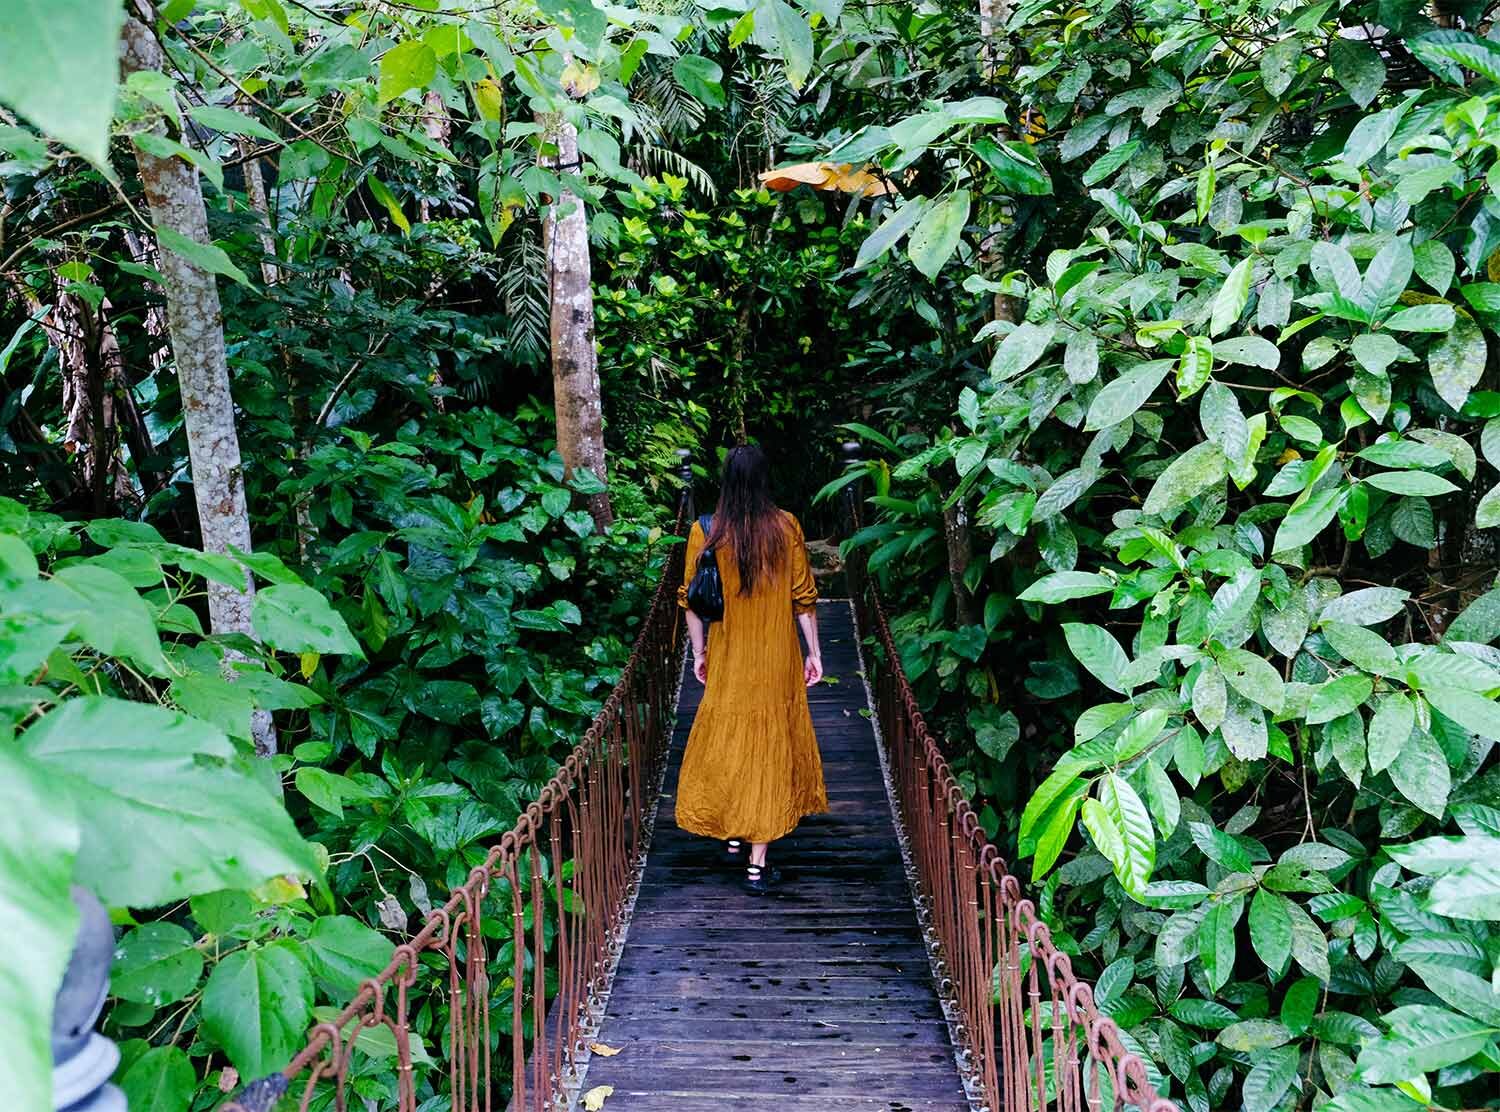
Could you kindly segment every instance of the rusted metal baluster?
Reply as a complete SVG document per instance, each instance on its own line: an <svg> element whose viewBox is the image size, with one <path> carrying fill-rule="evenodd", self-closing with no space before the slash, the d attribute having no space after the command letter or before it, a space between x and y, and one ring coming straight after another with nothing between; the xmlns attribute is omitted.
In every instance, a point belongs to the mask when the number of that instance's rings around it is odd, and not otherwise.
<svg viewBox="0 0 1500 1112"><path fill-rule="evenodd" d="M532 1021L535 1046L532 1056L533 1086L538 1112L545 1109L548 1096L554 1091L551 1079L548 1075L549 1056L546 1052L546 951L544 926L546 903L541 864L542 856L539 847L533 842L529 852L530 874L530 900L532 911L532 941L533 963L532 994Z"/></svg>
<svg viewBox="0 0 1500 1112"><path fill-rule="evenodd" d="M550 863L556 897L555 907L556 919L555 938L558 972L558 989L554 1004L557 1020L552 1032L553 1044L551 1059L551 1075L561 1081L565 1078L565 1069L572 1070L573 1026L577 1003L570 980L570 955L571 935L566 907L567 886L565 881L561 848L561 805L551 807L548 819ZM570 799L571 792L564 799Z"/></svg>
<svg viewBox="0 0 1500 1112"><path fill-rule="evenodd" d="M513 1105L519 1109L529 1109L527 1098L525 1039L524 1034L524 965L526 940L522 902L517 865L517 854L513 851L505 858L503 875L510 885L512 912L511 938L513 950L512 977L512 1047Z"/></svg>

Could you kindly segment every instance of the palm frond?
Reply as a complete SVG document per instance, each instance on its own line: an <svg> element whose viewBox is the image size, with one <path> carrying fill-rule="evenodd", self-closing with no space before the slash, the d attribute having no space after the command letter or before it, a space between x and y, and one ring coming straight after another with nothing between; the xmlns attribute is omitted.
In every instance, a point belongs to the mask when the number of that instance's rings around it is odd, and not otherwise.
<svg viewBox="0 0 1500 1112"><path fill-rule="evenodd" d="M716 201L718 196L717 188L708 172L679 152L655 144L641 143L630 147L630 157L633 164L646 175L659 176L666 172L686 179L711 202Z"/></svg>

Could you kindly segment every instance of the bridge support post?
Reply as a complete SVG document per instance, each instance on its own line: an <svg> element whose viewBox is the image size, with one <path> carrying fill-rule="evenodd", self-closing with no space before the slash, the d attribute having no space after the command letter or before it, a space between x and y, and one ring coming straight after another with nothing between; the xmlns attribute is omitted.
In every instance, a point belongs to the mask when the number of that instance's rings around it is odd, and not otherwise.
<svg viewBox="0 0 1500 1112"><path fill-rule="evenodd" d="M675 451L679 461L677 473L682 482L682 487L679 497L679 504L684 522L690 524L694 517L692 453L688 448L682 448Z"/></svg>
<svg viewBox="0 0 1500 1112"><path fill-rule="evenodd" d="M862 477L849 482L842 490L842 497L844 543L848 541L860 528L861 487L864 481ZM862 568L857 567L858 559L850 550L841 550L846 582L850 596L859 606L863 590ZM847 469L863 463L861 445L855 441L845 441L840 446L840 452Z"/></svg>

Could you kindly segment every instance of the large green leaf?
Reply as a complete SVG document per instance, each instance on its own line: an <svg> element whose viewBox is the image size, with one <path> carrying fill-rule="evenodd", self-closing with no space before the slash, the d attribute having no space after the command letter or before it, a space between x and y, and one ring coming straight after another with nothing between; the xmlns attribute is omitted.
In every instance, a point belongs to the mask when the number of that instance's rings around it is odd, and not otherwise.
<svg viewBox="0 0 1500 1112"><path fill-rule="evenodd" d="M175 1046L157 1046L149 1049L131 1064L119 1082L130 1108L155 1112L186 1112L197 1089L197 1075L186 1052Z"/></svg>
<svg viewBox="0 0 1500 1112"><path fill-rule="evenodd" d="M257 1077L283 1067L303 1042L313 1003L313 983L299 944L289 941L277 941L265 946L238 950L218 962L205 985L201 1004L204 1030L224 1051L242 1076Z"/></svg>
<svg viewBox="0 0 1500 1112"><path fill-rule="evenodd" d="M755 20L754 41L782 59L789 83L796 89L801 89L811 71L814 52L812 31L801 14L782 0L754 0L752 8Z"/></svg>
<svg viewBox="0 0 1500 1112"><path fill-rule="evenodd" d="M915 198L905 204L882 222L862 243L856 257L854 268L860 269L877 260L911 230L927 210L929 203L926 198Z"/></svg>
<svg viewBox="0 0 1500 1112"><path fill-rule="evenodd" d="M1491 983L1464 969L1430 960L1422 960L1409 963L1428 988L1457 1011L1480 1021L1493 1028L1500 1028L1500 994Z"/></svg>
<svg viewBox="0 0 1500 1112"><path fill-rule="evenodd" d="M1344 659L1366 671L1382 675L1396 674L1400 666L1394 650L1388 642L1378 634L1359 625L1325 620L1322 625L1323 635Z"/></svg>
<svg viewBox="0 0 1500 1112"><path fill-rule="evenodd" d="M1170 515L1193 498L1223 483L1227 475L1228 465L1223 452L1216 443L1207 441L1196 444L1171 462L1154 483L1142 508L1147 514Z"/></svg>
<svg viewBox="0 0 1500 1112"><path fill-rule="evenodd" d="M19 754L49 780L50 791L74 807L82 830L77 862L78 878L114 906L151 907L201 892L252 887L280 874L321 875L312 849L297 833L279 800L270 794L259 779L240 767L233 746L220 731L198 720L156 706L103 697L71 699L44 716L19 739Z"/></svg>
<svg viewBox="0 0 1500 1112"><path fill-rule="evenodd" d="M1212 902L1197 933L1198 953L1210 986L1215 992L1227 982L1233 974L1236 952L1236 940L1235 929L1243 909L1244 900L1242 895Z"/></svg>
<svg viewBox="0 0 1500 1112"><path fill-rule="evenodd" d="M1054 603L1111 592L1115 587L1114 581L1100 573L1070 572L1059 572L1044 576L1032 584L1018 596L1021 600L1048 603Z"/></svg>
<svg viewBox="0 0 1500 1112"><path fill-rule="evenodd" d="M989 374L998 381L1007 380L1030 368L1046 351L1053 341L1055 328L1052 324L1038 325L1028 322L1023 322L1003 340L990 364Z"/></svg>
<svg viewBox="0 0 1500 1112"><path fill-rule="evenodd" d="M206 273L224 276L248 288L252 285L248 276L234 263L223 249L212 243L201 243L167 226L157 226L155 232L161 247L172 252Z"/></svg>
<svg viewBox="0 0 1500 1112"><path fill-rule="evenodd" d="M1371 769L1376 772L1384 771L1399 755L1415 724L1415 708L1407 695L1398 692L1384 695L1378 704L1369 726L1367 741L1367 757Z"/></svg>
<svg viewBox="0 0 1500 1112"><path fill-rule="evenodd" d="M1261 888L1256 891L1251 901L1248 919L1250 938L1252 946L1273 976L1279 976L1290 960L1292 939L1291 917L1285 905L1289 902L1285 896Z"/></svg>
<svg viewBox="0 0 1500 1112"><path fill-rule="evenodd" d="M110 974L110 990L112 994L128 1001L160 1007L184 998L196 988L205 961L190 934L178 924L164 921L144 924L129 932L118 944Z"/></svg>
<svg viewBox="0 0 1500 1112"><path fill-rule="evenodd" d="M1125 693L1122 677L1129 660L1116 639L1100 626L1066 622L1063 627L1068 645L1074 656L1097 680L1116 692Z"/></svg>
<svg viewBox="0 0 1500 1112"><path fill-rule="evenodd" d="M1137 899L1143 898L1155 864L1155 836L1151 816L1136 791L1122 777L1111 774L1102 780L1099 790L1099 804L1120 836L1113 855L1101 845L1101 849L1110 857L1116 878L1128 894ZM1085 811L1085 823L1090 822Z"/></svg>
<svg viewBox="0 0 1500 1112"><path fill-rule="evenodd" d="M1358 709L1373 692L1373 683L1367 676L1355 674L1341 677L1319 685L1313 690L1307 713L1307 722L1314 725L1328 722Z"/></svg>
<svg viewBox="0 0 1500 1112"><path fill-rule="evenodd" d="M65 144L101 167L107 164L109 135L120 75L119 50L125 7L116 0L8 0L4 10L5 31L0 36L0 99L47 135Z"/></svg>
<svg viewBox="0 0 1500 1112"><path fill-rule="evenodd" d="M1052 194L1053 188L1050 176L1025 144L1016 142L998 143L983 138L974 142L974 151L994 172L1006 190L1022 195L1035 196Z"/></svg>
<svg viewBox="0 0 1500 1112"><path fill-rule="evenodd" d="M1301 1054L1297 1047L1282 1046L1254 1056L1254 1063L1242 1086L1242 1099L1245 1112L1270 1112L1278 1106L1297 1078Z"/></svg>
<svg viewBox="0 0 1500 1112"><path fill-rule="evenodd" d="M348 916L323 916L316 921L306 940L306 950L315 976L331 985L341 997L352 996L362 982L375 976L385 968L393 955L394 945L392 941L358 920Z"/></svg>
<svg viewBox="0 0 1500 1112"><path fill-rule="evenodd" d="M1246 258L1239 261L1225 280L1213 303L1209 332L1211 336L1218 336L1230 330L1239 319L1248 301L1253 274L1254 258Z"/></svg>
<svg viewBox="0 0 1500 1112"><path fill-rule="evenodd" d="M0 963L0 1031L8 1048L6 1099L16 1109L52 1109L52 1058L49 1038L56 995L71 954L79 917L69 890L81 836L70 799L59 796L44 771L19 758L12 744L0 745L0 930L5 937L24 941L24 959Z"/></svg>
<svg viewBox="0 0 1500 1112"><path fill-rule="evenodd" d="M1335 35L1331 40L1328 58L1333 75L1359 108L1364 108L1378 95L1386 80L1386 67L1380 55L1369 42Z"/></svg>
<svg viewBox="0 0 1500 1112"><path fill-rule="evenodd" d="M1332 486L1309 498L1307 502L1295 508L1283 519L1273 543L1273 551L1278 554L1291 551L1309 543L1329 525L1350 493L1348 487Z"/></svg>
<svg viewBox="0 0 1500 1112"><path fill-rule="evenodd" d="M1494 1029L1477 1020L1429 1005L1405 1005L1382 1017L1390 1029L1388 1035L1362 1049L1358 1062L1359 1078L1367 1083L1394 1083L1464 1061L1482 1050L1495 1035Z"/></svg>
<svg viewBox="0 0 1500 1112"><path fill-rule="evenodd" d="M911 233L908 242L908 255L917 269L930 279L934 279L956 250L969 217L971 200L967 190L957 190L930 207L923 215Z"/></svg>
<svg viewBox="0 0 1500 1112"><path fill-rule="evenodd" d="M1420 728L1412 730L1396 757L1387 770L1398 791L1420 809L1435 817L1441 818L1444 813L1451 786L1451 776L1447 761L1439 744L1431 734Z"/></svg>
<svg viewBox="0 0 1500 1112"><path fill-rule="evenodd" d="M1284 906L1291 923L1292 933L1292 956L1302 969L1326 984L1331 976L1331 965L1329 957L1327 939L1308 913L1295 901L1287 900Z"/></svg>
<svg viewBox="0 0 1500 1112"><path fill-rule="evenodd" d="M1344 594L1327 603L1319 613L1319 622L1335 622L1366 626L1389 620L1402 612L1409 595L1407 591L1388 587L1368 587Z"/></svg>
<svg viewBox="0 0 1500 1112"><path fill-rule="evenodd" d="M1229 685L1246 698L1275 713L1279 713L1282 709L1284 694L1281 676L1273 666L1260 656L1242 649L1234 649L1226 652L1220 656L1218 663Z"/></svg>
<svg viewBox="0 0 1500 1112"><path fill-rule="evenodd" d="M1460 409L1483 375L1488 356L1486 338L1479 326L1467 313L1458 312L1445 334L1432 348L1429 355L1429 370L1434 388L1442 399L1455 410Z"/></svg>
<svg viewBox="0 0 1500 1112"><path fill-rule="evenodd" d="M1500 703L1469 691L1460 689L1423 685L1422 694L1433 706L1468 730L1490 740L1500 740Z"/></svg>
<svg viewBox="0 0 1500 1112"><path fill-rule="evenodd" d="M724 107L723 74L721 67L710 59L692 54L678 57L672 67L673 76L686 92L704 104L712 108Z"/></svg>
<svg viewBox="0 0 1500 1112"><path fill-rule="evenodd" d="M382 102L390 101L411 90L423 88L435 78L437 70L437 57L432 47L421 40L412 39L399 43L386 52L380 60L378 94Z"/></svg>
<svg viewBox="0 0 1500 1112"><path fill-rule="evenodd" d="M1171 360L1158 360L1141 364L1127 371L1103 387L1095 397L1089 408L1085 428L1091 431L1110 427L1124 420L1145 404L1173 367Z"/></svg>
<svg viewBox="0 0 1500 1112"><path fill-rule="evenodd" d="M0 604L8 611L29 612L46 617L46 621L72 627L72 634L103 655L124 658L154 676L168 675L155 620L149 608L129 582L108 568L92 564L75 564L59 569L52 578L24 582L8 592L0 591Z"/></svg>
<svg viewBox="0 0 1500 1112"><path fill-rule="evenodd" d="M257 591L252 608L252 620L257 636L273 647L283 651L299 653L309 652L343 654L362 657L363 653L344 620L317 590L297 584L274 584Z"/></svg>

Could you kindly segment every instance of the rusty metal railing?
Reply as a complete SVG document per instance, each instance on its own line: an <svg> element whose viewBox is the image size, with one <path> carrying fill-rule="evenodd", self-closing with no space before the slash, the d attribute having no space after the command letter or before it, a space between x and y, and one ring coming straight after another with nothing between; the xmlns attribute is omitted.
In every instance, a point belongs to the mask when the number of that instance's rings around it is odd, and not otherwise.
<svg viewBox="0 0 1500 1112"><path fill-rule="evenodd" d="M953 1028L971 1092L992 1112L1079 1112L1133 1107L1145 1112L1179 1112L1150 1083L1144 1060L1124 1047L1118 1026L1095 1006L1092 987L1075 976L1070 957L1056 948L1051 933L987 836L924 718L904 671L879 592L864 568L863 551L847 553L845 567L864 645L864 661L897 810L920 891L921 910L935 942L939 991L956 1014ZM857 530L860 506L851 486L846 497L847 514Z"/></svg>
<svg viewBox="0 0 1500 1112"><path fill-rule="evenodd" d="M280 1073L249 1085L219 1112L269 1112L288 1091L299 1109L361 1107L361 1099L347 1100L355 1051L374 1049L371 1030L385 1028L378 1041L384 1054L394 1041L395 1064L382 1063L381 1074L394 1074L396 1112L415 1112L419 1089L445 1095L453 1112L531 1112L551 1109L577 1079L588 1031L596 1022L639 875L674 721L674 705L681 669L684 624L675 597L682 575L683 545L675 545L621 678L580 742L536 799L441 908L433 910L416 936L398 946L387 969L365 983L337 1017L312 1028L305 1046ZM413 1021L417 1013L442 1044L442 1056L413 1052ZM675 534L689 518L690 497L683 495ZM447 1029L431 1018L439 1001L447 1004ZM491 1016L509 1014L510 1034L497 1031ZM508 1095L505 1064L494 1061L509 1044Z"/></svg>

